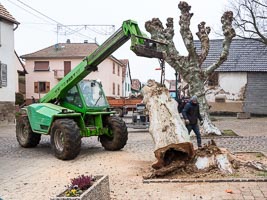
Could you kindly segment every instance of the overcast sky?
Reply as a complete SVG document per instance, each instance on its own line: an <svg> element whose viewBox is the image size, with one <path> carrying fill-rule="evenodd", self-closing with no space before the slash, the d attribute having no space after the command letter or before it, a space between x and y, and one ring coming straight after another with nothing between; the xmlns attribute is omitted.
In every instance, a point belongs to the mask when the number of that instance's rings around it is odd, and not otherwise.
<svg viewBox="0 0 267 200"><path fill-rule="evenodd" d="M112 25L114 25L116 30L121 26L123 21L130 19L137 21L141 30L145 32L144 23L154 17L160 18L164 25L168 17L173 17L175 26L175 43L178 50L186 56L186 52L179 31L179 27L178 22L180 14L178 7L179 0L136 0L132 1L120 0L98 0L94 1L84 0L16 0L1 0L1 4L21 23L15 32L15 49L19 55L31 53L55 44L58 42L65 42L69 39L73 42L82 42L86 40L93 43L94 39L100 44L106 40L109 36L104 34L112 31ZM192 6L191 11L194 15L191 21L191 29L194 35L194 39L197 39L194 32L197 32L197 24L203 20L211 27L212 31L209 37L212 39L220 37L215 32L221 32L221 28L220 19L227 6L227 0L186 0ZM137 78L143 82L151 78L160 81L160 71L156 71L155 68L159 67L158 60L138 57L130 50L130 43L129 41L113 54L117 59L129 59L132 78ZM71 29L57 28L57 22L66 25L79 25L83 24L92 25L109 25L104 28L96 26L97 27L90 26L85 29L84 27L70 27ZM166 79L175 79L174 70L168 66L166 68ZM45 15L50 18L44 17L41 13Z"/></svg>

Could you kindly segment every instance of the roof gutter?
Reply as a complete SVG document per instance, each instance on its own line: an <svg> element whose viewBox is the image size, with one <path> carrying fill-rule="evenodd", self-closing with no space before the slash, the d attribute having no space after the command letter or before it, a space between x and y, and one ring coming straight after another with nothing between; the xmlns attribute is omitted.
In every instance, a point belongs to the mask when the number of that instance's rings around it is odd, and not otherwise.
<svg viewBox="0 0 267 200"><path fill-rule="evenodd" d="M18 28L19 24L15 23L16 27L15 25L15 28L13 28L13 32L14 31Z"/></svg>

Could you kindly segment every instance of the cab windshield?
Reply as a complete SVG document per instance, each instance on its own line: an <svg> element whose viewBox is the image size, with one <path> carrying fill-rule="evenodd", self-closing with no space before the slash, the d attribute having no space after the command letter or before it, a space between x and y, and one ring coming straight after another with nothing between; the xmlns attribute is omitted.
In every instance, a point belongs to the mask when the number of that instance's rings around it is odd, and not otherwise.
<svg viewBox="0 0 267 200"><path fill-rule="evenodd" d="M90 107L96 107L107 106L108 104L104 95L102 88L98 82L96 81L82 80L79 84L81 92L87 106Z"/></svg>

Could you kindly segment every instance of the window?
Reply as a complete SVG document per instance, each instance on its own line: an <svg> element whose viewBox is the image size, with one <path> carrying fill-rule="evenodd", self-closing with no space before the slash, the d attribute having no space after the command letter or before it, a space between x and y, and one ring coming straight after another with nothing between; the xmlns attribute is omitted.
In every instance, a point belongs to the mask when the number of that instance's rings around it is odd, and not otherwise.
<svg viewBox="0 0 267 200"><path fill-rule="evenodd" d="M120 76L120 65L118 65L117 75Z"/></svg>
<svg viewBox="0 0 267 200"><path fill-rule="evenodd" d="M113 63L113 74L115 74L115 63Z"/></svg>
<svg viewBox="0 0 267 200"><path fill-rule="evenodd" d="M207 84L208 82L208 86L218 86L218 80L219 76L218 78L218 72L215 72L209 76L208 79Z"/></svg>
<svg viewBox="0 0 267 200"><path fill-rule="evenodd" d="M66 76L71 70L71 61L64 61L64 76Z"/></svg>
<svg viewBox="0 0 267 200"><path fill-rule="evenodd" d="M35 61L34 64L34 71L49 71L49 61Z"/></svg>
<svg viewBox="0 0 267 200"><path fill-rule="evenodd" d="M113 83L113 87L112 94L115 95L115 83Z"/></svg>
<svg viewBox="0 0 267 200"><path fill-rule="evenodd" d="M0 62L0 87L7 87L7 65Z"/></svg>
<svg viewBox="0 0 267 200"><path fill-rule="evenodd" d="M50 91L50 82L34 82L34 92L37 93L46 93Z"/></svg>
<svg viewBox="0 0 267 200"><path fill-rule="evenodd" d="M82 107L82 100L78 91L77 86L74 86L73 88L68 91L64 99L63 100L67 102L75 105L79 107Z"/></svg>
<svg viewBox="0 0 267 200"><path fill-rule="evenodd" d="M118 88L117 95L120 95L120 85L118 84L117 90Z"/></svg>

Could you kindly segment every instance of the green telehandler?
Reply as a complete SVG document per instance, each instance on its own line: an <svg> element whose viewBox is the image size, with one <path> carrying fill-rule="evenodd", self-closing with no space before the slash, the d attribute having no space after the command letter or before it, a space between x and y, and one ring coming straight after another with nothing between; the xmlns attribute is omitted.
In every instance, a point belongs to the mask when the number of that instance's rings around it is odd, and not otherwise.
<svg viewBox="0 0 267 200"><path fill-rule="evenodd" d="M94 80L91 81L83 80L91 71L96 71L99 64L127 41L131 39L131 49L136 55L151 58L157 58L162 59L162 52L157 51L157 46L162 43L148 38L141 32L136 21L128 20L123 22L122 27L111 36L91 54L88 56L70 72L37 103L32 104L21 109L21 115L17 118L16 129L16 137L19 144L25 148L38 146L42 134L50 136L51 145L56 157L63 160L68 160L73 159L79 154L81 147L81 138L84 137L98 136L103 147L107 150L113 151L122 149L126 145L128 138L128 132L125 122L120 118L115 116L115 111L112 111L108 103L100 83Z"/></svg>

